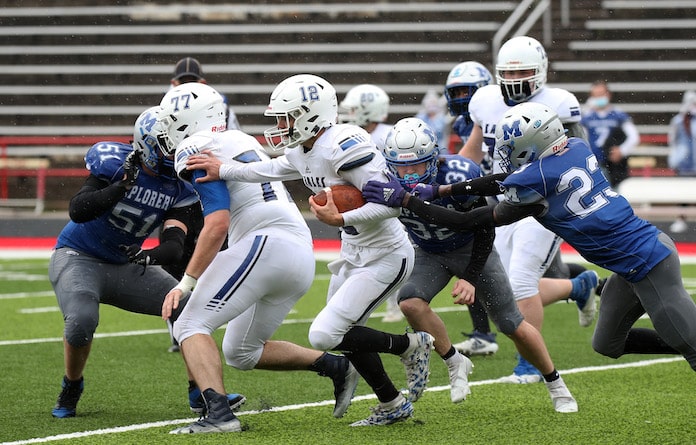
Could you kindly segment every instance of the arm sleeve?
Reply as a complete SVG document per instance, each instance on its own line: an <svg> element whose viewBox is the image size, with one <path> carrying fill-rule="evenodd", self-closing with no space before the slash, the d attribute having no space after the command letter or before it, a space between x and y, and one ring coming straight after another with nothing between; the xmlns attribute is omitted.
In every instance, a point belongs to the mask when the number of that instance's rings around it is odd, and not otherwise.
<svg viewBox="0 0 696 445"><path fill-rule="evenodd" d="M79 223L87 222L95 219L113 207L127 192L127 188L118 182L110 184L106 181L90 175L85 181L81 189L71 200L69 206L69 215L72 221Z"/></svg>
<svg viewBox="0 0 696 445"><path fill-rule="evenodd" d="M219 171L220 179L254 183L261 182L283 181L301 179L302 175L292 166L285 156L281 156L268 161L247 163L242 165L236 164L221 164Z"/></svg>
<svg viewBox="0 0 696 445"><path fill-rule="evenodd" d="M466 195L493 196L500 194L503 190L500 183L510 174L507 173L500 173L471 179L463 182L452 184L451 189L451 196Z"/></svg>
<svg viewBox="0 0 696 445"><path fill-rule="evenodd" d="M406 208L412 211L429 223L446 227L452 230L463 232L476 232L484 228L494 227L493 210L495 206L487 206L474 209L465 213L454 211L438 205L434 205L411 196L408 201Z"/></svg>
<svg viewBox="0 0 696 445"><path fill-rule="evenodd" d="M168 227L162 233L159 245L152 249L146 250L142 253L150 257L150 264L161 265L167 265L177 263L183 255L184 245L186 235L182 229L178 227Z"/></svg>
<svg viewBox="0 0 696 445"><path fill-rule="evenodd" d="M359 208L342 213L344 225L354 225L364 223L370 221L384 219L392 217L398 217L400 214L400 208L393 208L380 204L369 202Z"/></svg>
<svg viewBox="0 0 696 445"><path fill-rule="evenodd" d="M484 266L492 249L495 236L495 229L492 227L484 227L474 233L474 238L472 248L471 258L462 277L464 279L476 287L480 276Z"/></svg>

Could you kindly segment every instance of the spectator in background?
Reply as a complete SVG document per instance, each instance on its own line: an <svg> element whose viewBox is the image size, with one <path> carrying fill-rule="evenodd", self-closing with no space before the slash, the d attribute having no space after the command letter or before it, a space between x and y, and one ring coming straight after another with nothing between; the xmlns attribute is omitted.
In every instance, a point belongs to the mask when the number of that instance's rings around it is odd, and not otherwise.
<svg viewBox="0 0 696 445"><path fill-rule="evenodd" d="M173 77L171 80L171 86L175 87L185 83L194 82L202 83L206 84L201 65L199 61L192 57L186 57L181 59L176 63ZM227 129L241 129L235 113L229 103L227 98L223 94L223 98L227 107Z"/></svg>
<svg viewBox="0 0 696 445"><path fill-rule="evenodd" d="M613 188L629 176L627 158L640 141L640 136L630 116L618 108L614 107L611 103L611 93L606 81L599 80L592 83L587 103L587 107L584 111L581 122L587 131L588 139L593 152L599 161L601 167Z"/></svg>
<svg viewBox="0 0 696 445"><path fill-rule="evenodd" d="M449 154L448 146L449 142L451 120L446 107L446 99L433 90L429 90L424 96L421 103L422 109L417 113L415 117L423 121L435 132L436 140L441 141L440 154Z"/></svg>
<svg viewBox="0 0 696 445"><path fill-rule="evenodd" d="M696 91L686 91L683 96L682 105L678 114L671 119L668 137L669 152L668 159L668 165L680 176L696 176ZM681 233L687 230L688 227L684 216L680 216L670 227L670 231L676 233Z"/></svg>

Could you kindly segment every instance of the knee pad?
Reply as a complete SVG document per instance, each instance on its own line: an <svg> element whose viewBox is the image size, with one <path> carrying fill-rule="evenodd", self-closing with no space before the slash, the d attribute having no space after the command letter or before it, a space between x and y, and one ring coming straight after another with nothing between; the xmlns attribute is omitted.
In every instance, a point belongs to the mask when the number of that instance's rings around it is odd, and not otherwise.
<svg viewBox="0 0 696 445"><path fill-rule="evenodd" d="M77 348L85 346L93 340L93 336L97 326L97 320L84 319L70 319L66 320L65 325L64 334L67 342L73 347Z"/></svg>
<svg viewBox="0 0 696 445"><path fill-rule="evenodd" d="M331 350L335 348L341 342L342 338L335 336L330 333L310 329L308 336L309 341L313 348L324 351Z"/></svg>
<svg viewBox="0 0 696 445"><path fill-rule="evenodd" d="M506 335L512 335L519 326L519 323L517 324L513 322L513 321L509 319L505 319L497 323L496 324L499 331Z"/></svg>
<svg viewBox="0 0 696 445"><path fill-rule="evenodd" d="M612 350L609 346L609 344L604 343L600 342L597 338L593 336L592 343L592 347L594 351L602 355L612 358L617 359L623 355L623 349L619 350Z"/></svg>

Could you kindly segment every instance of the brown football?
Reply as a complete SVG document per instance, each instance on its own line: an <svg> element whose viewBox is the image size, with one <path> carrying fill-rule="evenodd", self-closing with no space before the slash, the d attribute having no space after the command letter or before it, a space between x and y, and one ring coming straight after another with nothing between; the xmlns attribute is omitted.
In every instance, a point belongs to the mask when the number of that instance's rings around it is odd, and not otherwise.
<svg viewBox="0 0 696 445"><path fill-rule="evenodd" d="M351 185L342 184L331 186L332 194L334 202L337 208L341 213L358 208L364 205L366 202L362 195L361 190ZM326 192L323 189L312 197L317 204L322 206L326 204Z"/></svg>

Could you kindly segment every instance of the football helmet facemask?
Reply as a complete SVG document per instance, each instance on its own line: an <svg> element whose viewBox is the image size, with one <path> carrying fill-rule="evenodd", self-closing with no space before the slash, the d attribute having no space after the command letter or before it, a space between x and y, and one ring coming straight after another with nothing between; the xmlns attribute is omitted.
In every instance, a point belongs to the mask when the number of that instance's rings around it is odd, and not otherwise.
<svg viewBox="0 0 696 445"><path fill-rule="evenodd" d="M539 92L546 82L548 65L548 59L544 48L536 39L526 36L517 36L504 43L498 52L496 68L496 79L501 88L506 104L512 106L526 101ZM509 78L509 72L529 71L534 71L531 75L520 78Z"/></svg>
<svg viewBox="0 0 696 445"><path fill-rule="evenodd" d="M199 131L208 130L215 132L221 132L226 130L226 119L227 107L222 96L213 88L205 84L193 82L183 84L171 89L163 98L160 104L161 108L157 122L158 132L156 136L163 153L168 156L174 155L177 147L183 139Z"/></svg>
<svg viewBox="0 0 696 445"><path fill-rule="evenodd" d="M305 141L315 136L324 128L332 126L336 123L338 111L336 92L333 86L327 81L321 77L309 74L299 74L287 78L276 87L271 95L269 104L264 115L276 118L276 126L264 131L264 135L270 148L276 151L286 148L293 148ZM285 128L279 128L277 124L284 118Z"/></svg>
<svg viewBox="0 0 696 445"><path fill-rule="evenodd" d="M339 122L345 123L349 123L364 127L371 122L382 123L386 121L388 115L390 100L386 92L381 88L375 85L369 84L361 84L350 89L343 100L339 103Z"/></svg>
<svg viewBox="0 0 696 445"><path fill-rule="evenodd" d="M504 171L511 172L521 166L557 153L564 149L567 145L568 139L564 127L557 114L544 104L528 102L512 107L496 125L495 141L495 147L501 158L500 165Z"/></svg>
<svg viewBox="0 0 696 445"><path fill-rule="evenodd" d="M167 157L160 148L155 135L158 115L160 108L158 105L147 109L137 118L134 126L133 141L133 146L135 150L140 152L141 162L150 170L159 176L171 179L175 179L174 164L171 156Z"/></svg>
<svg viewBox="0 0 696 445"><path fill-rule="evenodd" d="M471 98L477 89L483 86L488 85L492 82L492 74L481 64L474 61L468 61L456 65L450 72L447 78L444 93L447 100L449 112L453 116L464 116L470 122L468 107ZM467 94L465 97L459 97L463 91L461 90L466 88Z"/></svg>
<svg viewBox="0 0 696 445"><path fill-rule="evenodd" d="M404 187L412 188L419 183L430 183L434 180L437 173L437 156L439 152L434 131L423 121L417 118L405 118L398 121L387 135L382 152L385 158L389 169L399 180ZM410 173L401 178L396 167L413 165L427 162L425 174Z"/></svg>

